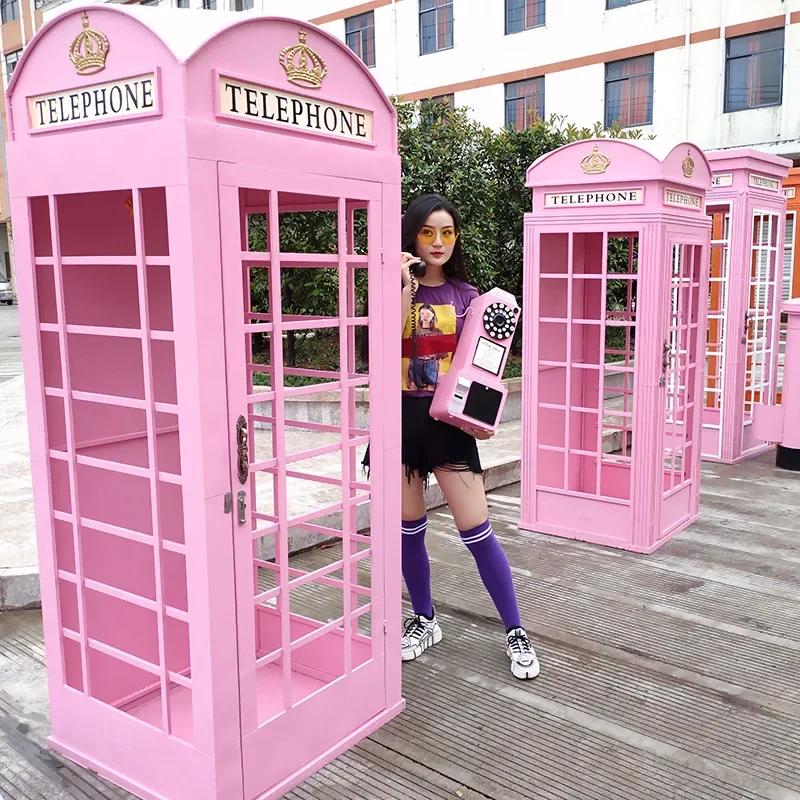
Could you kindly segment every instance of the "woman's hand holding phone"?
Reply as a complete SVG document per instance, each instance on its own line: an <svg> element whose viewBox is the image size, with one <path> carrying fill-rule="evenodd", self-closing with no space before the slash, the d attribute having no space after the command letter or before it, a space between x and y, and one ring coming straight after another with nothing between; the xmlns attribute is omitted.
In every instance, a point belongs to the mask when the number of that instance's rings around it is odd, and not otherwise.
<svg viewBox="0 0 800 800"><path fill-rule="evenodd" d="M410 287L412 280L412 276L416 278L424 276L425 272L425 265L419 258L409 253L403 252L401 255L401 268L403 284L404 287Z"/></svg>

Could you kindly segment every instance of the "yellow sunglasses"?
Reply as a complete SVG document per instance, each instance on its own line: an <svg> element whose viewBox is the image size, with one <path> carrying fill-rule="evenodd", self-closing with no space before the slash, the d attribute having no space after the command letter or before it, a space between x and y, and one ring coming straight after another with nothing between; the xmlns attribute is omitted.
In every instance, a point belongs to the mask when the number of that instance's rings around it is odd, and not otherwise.
<svg viewBox="0 0 800 800"><path fill-rule="evenodd" d="M429 226L423 226L417 234L417 238L420 243L427 246L432 244L436 241L437 233L443 245L454 245L459 235L455 228L451 227L446 227L441 229L437 229Z"/></svg>

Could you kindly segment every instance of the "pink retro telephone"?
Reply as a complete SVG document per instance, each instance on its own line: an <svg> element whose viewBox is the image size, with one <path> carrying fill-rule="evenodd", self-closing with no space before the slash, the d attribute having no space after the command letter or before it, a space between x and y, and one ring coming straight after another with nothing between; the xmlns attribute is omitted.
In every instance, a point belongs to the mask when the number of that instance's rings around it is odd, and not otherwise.
<svg viewBox="0 0 800 800"><path fill-rule="evenodd" d="M448 373L441 378L435 391L430 411L431 417L456 426L465 425L491 431L496 430L501 418L508 391L502 383L503 372L520 315L520 309L514 296L496 287L473 300L467 312L462 332Z"/></svg>

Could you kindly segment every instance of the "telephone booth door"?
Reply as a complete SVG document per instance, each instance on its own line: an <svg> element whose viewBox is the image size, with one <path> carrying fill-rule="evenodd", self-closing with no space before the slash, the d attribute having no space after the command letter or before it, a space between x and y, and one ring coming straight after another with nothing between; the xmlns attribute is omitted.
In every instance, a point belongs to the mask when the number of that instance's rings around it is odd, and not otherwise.
<svg viewBox="0 0 800 800"><path fill-rule="evenodd" d="M359 368L355 345L367 331L367 317L358 315L356 284L369 275L369 296L376 301L380 275L381 185L372 183L228 165L219 166L231 474L234 488L231 499L235 566L245 797L252 797L266 786L276 786L385 710L383 548L381 499L377 490L372 498L359 464L369 437L378 451L381 435L373 413L373 431L357 427L355 393L370 380ZM291 253L282 248L282 236L313 214L326 214L333 242L324 253ZM284 355L290 333L333 343L339 357L325 369L284 365ZM294 399L323 391L340 393L340 419L337 425L291 419L286 406ZM311 313L290 306L289 285L302 269L306 285L335 286L336 306ZM298 529L335 537L335 545L313 552L313 569L300 569L289 554L289 531ZM250 303L257 283L267 286L268 306L255 309ZM357 533L367 527L378 533L373 537ZM379 467L373 458L373 481Z"/></svg>

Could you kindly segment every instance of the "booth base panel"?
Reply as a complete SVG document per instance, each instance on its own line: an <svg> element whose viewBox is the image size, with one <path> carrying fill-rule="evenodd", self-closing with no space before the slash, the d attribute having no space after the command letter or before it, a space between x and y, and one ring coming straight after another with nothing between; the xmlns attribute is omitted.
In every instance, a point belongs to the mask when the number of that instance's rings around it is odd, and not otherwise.
<svg viewBox="0 0 800 800"><path fill-rule="evenodd" d="M310 776L362 741L405 710L405 700L401 700L399 703L375 716L364 725L288 778L272 789L249 800L279 800Z"/></svg>
<svg viewBox="0 0 800 800"><path fill-rule="evenodd" d="M401 700L393 706L377 714L356 730L314 759L276 786L254 797L246 797L237 793L237 797L225 796L225 800L278 800L313 774L375 732L405 710L405 700ZM196 800L200 796L196 787L187 786L187 791L179 794L170 793L166 794L147 788L132 778L121 773L102 761L92 758L62 742L55 735L47 738L47 747L78 765L92 771L101 777L144 800ZM209 800L216 796L210 783L205 785L209 793L201 795ZM185 724L185 720L175 724Z"/></svg>
<svg viewBox="0 0 800 800"><path fill-rule="evenodd" d="M671 538L699 519L699 508L691 508L691 486L687 485L663 498L661 513L661 530L653 541L653 535L641 535L631 528L631 509L629 503L612 503L590 497L538 490L532 504L522 503L520 529L582 541L588 543L647 554L655 551ZM569 519L565 519L565 511L569 508Z"/></svg>

